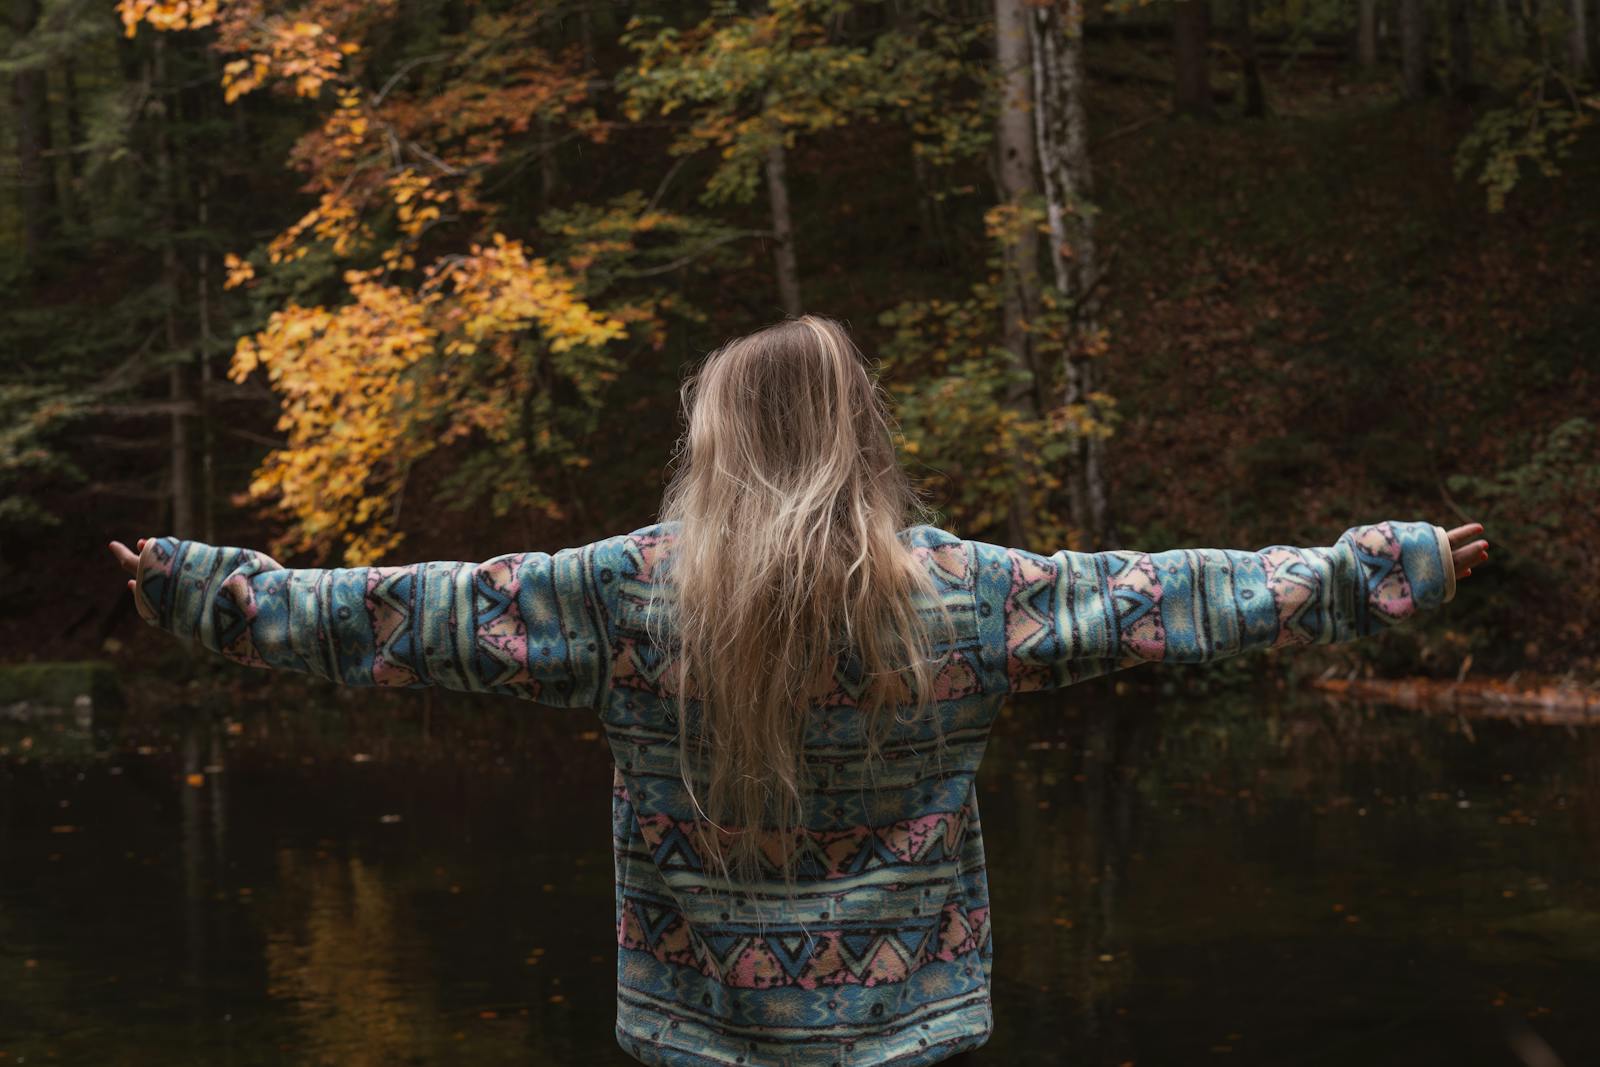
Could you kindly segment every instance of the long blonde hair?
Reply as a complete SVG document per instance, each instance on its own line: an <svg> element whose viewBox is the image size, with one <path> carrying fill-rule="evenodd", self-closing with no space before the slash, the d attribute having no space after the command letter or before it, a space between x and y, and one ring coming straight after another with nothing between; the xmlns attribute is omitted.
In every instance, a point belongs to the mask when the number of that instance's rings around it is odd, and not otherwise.
<svg viewBox="0 0 1600 1067"><path fill-rule="evenodd" d="M927 710L941 666L917 601L934 611L947 641L953 640L953 623L929 573L897 535L910 522L931 523L931 511L898 463L887 399L842 325L825 317L805 314L732 341L711 353L681 387L687 429L673 458L680 462L664 494L660 521L678 523L660 594L671 591L681 775L699 816L698 842L708 870L745 883L776 871L792 886L796 862L810 839L804 834L807 714L832 690L843 652L854 651L864 688L858 702L869 773L894 722L915 723ZM690 698L698 702L698 721L691 721Z"/></svg>

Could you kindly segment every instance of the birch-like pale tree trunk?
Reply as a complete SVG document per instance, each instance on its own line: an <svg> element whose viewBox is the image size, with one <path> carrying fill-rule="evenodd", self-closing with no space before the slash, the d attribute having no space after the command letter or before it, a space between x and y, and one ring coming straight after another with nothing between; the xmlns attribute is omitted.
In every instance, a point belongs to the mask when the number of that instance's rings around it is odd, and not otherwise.
<svg viewBox="0 0 1600 1067"><path fill-rule="evenodd" d="M786 315L793 317L802 314L802 304L797 263L793 240L793 228L786 169L786 152L781 132L777 132L767 152L766 173L774 239L774 261L781 305Z"/></svg>
<svg viewBox="0 0 1600 1067"><path fill-rule="evenodd" d="M1084 98L1087 85L1082 36L1083 0L1061 0L1032 8L1029 24L1034 68L1035 132L1050 233L1050 256L1057 290L1071 303L1075 336L1069 340L1065 368L1065 404L1092 410L1093 395L1100 390L1095 360L1086 353L1084 342L1098 333L1099 269L1094 227L1093 186ZM1105 478L1103 439L1092 434L1078 436L1066 480L1073 523L1101 548L1113 543Z"/></svg>
<svg viewBox="0 0 1600 1067"><path fill-rule="evenodd" d="M1036 135L1034 125L1033 66L1027 0L994 0L996 60L1001 90L996 126L997 178L1001 202L1018 206L1038 192ZM1018 368L1028 371L1028 377L1009 386L1005 399L1007 407L1024 420L1037 419L1043 406L1039 388L1043 378L1028 330L1040 311L1039 234L1034 226L1014 228L1003 246L1003 344ZM1031 524L1031 507L1020 476L1027 459L1016 451L1010 458L1019 486L1008 506L1008 538L1012 545L1027 545Z"/></svg>

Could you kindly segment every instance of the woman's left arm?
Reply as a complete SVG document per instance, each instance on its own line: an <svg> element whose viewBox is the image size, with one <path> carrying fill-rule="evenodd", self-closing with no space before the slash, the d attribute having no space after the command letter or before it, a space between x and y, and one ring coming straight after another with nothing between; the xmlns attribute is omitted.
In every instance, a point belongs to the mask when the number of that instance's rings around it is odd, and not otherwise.
<svg viewBox="0 0 1600 1067"><path fill-rule="evenodd" d="M428 562L400 567L287 569L260 552L167 537L142 540L138 556L114 541L111 550L129 573L138 611L145 621L244 665L302 671L351 686L441 687L498 693L562 707L597 707L610 674L610 648L593 555L602 542L558 551L506 554L482 563Z"/></svg>

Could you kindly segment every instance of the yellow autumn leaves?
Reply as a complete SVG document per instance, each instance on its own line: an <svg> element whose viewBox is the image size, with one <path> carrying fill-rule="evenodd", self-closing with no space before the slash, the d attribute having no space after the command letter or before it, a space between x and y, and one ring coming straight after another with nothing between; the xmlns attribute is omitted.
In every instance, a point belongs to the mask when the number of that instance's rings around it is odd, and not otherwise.
<svg viewBox="0 0 1600 1067"><path fill-rule="evenodd" d="M218 0L176 0L170 3L157 0L121 0L117 5L118 15L123 23L125 36L129 38L136 36L138 26L142 21L161 31L205 28L216 21Z"/></svg>
<svg viewBox="0 0 1600 1067"><path fill-rule="evenodd" d="M291 305L274 313L264 329L239 341L229 374L237 382L262 369L282 401L278 428L288 442L268 456L248 492L253 499L272 499L295 523L282 546L292 552L343 543L347 563L370 563L398 545L397 512L407 471L436 447L477 432L497 441L519 432L506 404L483 402L474 381L527 379L523 365L538 349L554 354L585 348L598 351L626 334L625 324L588 306L573 280L542 259L531 257L523 244L496 233L491 243L433 265L417 288L380 282L378 270L349 270L345 275L352 301L334 309ZM471 356L480 359L469 374L459 363ZM610 361L598 354L593 369L605 370Z"/></svg>
<svg viewBox="0 0 1600 1067"><path fill-rule="evenodd" d="M354 41L341 41L319 21L268 14L261 0L166 0L118 0L117 9L126 37L135 37L140 23L159 31L195 30L221 23L228 50L249 53L224 65L223 86L228 103L272 81L284 81L301 97L316 97L324 84L334 79L346 58L361 49Z"/></svg>

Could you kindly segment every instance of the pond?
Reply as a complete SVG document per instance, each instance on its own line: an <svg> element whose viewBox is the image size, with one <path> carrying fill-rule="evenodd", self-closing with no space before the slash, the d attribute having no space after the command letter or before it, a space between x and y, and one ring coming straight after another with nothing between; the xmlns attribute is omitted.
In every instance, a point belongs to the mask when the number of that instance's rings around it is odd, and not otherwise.
<svg viewBox="0 0 1600 1067"><path fill-rule="evenodd" d="M997 724L979 779L994 906L996 1033L974 1062L998 1064L1586 1064L1600 1061L1600 730L1426 714L1293 692L1178 700L1090 685L1009 706ZM608 754L591 715L447 693L346 693L310 688L305 695L133 712L112 728L75 720L0 724L0 1064L631 1064L615 1046Z"/></svg>

